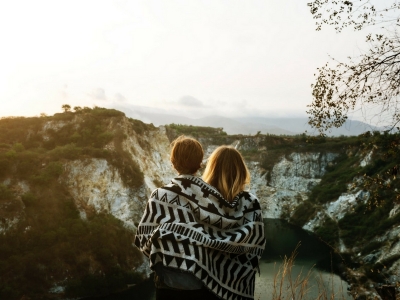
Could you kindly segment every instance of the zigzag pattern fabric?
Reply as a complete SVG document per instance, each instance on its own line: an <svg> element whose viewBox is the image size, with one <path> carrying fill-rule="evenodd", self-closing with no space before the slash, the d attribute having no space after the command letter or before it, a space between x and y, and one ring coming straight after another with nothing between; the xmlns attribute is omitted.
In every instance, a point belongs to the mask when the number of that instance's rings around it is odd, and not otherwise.
<svg viewBox="0 0 400 300"><path fill-rule="evenodd" d="M264 225L259 200L249 192L240 192L231 203L227 202L217 190L198 177L186 175L182 175L173 179L171 183L154 191L149 199L135 238L135 245L140 248L143 253L150 258L150 267L154 268L156 264L161 263L167 267L174 268L193 274L204 283L207 288L223 299L234 300L254 299L254 287L255 275L258 269L258 264L265 247Z"/></svg>

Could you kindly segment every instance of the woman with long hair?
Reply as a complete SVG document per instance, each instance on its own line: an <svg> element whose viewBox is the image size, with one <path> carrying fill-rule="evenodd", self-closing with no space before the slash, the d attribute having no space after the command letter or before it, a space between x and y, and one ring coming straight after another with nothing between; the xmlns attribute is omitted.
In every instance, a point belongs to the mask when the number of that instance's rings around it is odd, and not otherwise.
<svg viewBox="0 0 400 300"><path fill-rule="evenodd" d="M264 226L259 200L253 195L244 189L250 181L250 175L242 157L237 150L229 146L221 146L212 153L209 159L202 179L196 176L192 169L191 174L181 174L166 185L155 190L148 201L144 214L138 227L135 243L150 260L150 268L155 271L157 300L180 299L198 300L209 299L247 300L254 299L254 283L259 261L265 247ZM188 141L182 140L172 149L171 158L176 170L183 169L175 167L180 162L181 166L193 161L189 153L175 149ZM199 155L194 165L199 166Z"/></svg>
<svg viewBox="0 0 400 300"><path fill-rule="evenodd" d="M232 146L220 146L212 153L208 160L205 171L202 176L203 180L216 188L228 202L232 202L233 200L238 194L246 189L246 185L250 185L250 174L240 153Z"/></svg>

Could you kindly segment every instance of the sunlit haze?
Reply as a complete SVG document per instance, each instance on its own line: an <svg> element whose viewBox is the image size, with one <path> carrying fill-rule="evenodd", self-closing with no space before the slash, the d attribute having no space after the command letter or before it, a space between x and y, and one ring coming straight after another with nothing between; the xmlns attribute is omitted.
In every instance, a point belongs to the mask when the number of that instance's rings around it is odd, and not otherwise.
<svg viewBox="0 0 400 300"><path fill-rule="evenodd" d="M365 48L363 33L355 33L351 30L338 34L328 26L318 33L306 1L293 0L281 1L233 1L196 1L150 1L3 1L0 5L0 93L1 105L0 116L35 116L41 113L52 114L60 112L62 104L109 107L118 106L144 106L151 110L183 115L194 118L210 115L233 116L305 116L306 106L311 103L311 87L316 69L329 60L329 55L342 60L348 56L357 54Z"/></svg>

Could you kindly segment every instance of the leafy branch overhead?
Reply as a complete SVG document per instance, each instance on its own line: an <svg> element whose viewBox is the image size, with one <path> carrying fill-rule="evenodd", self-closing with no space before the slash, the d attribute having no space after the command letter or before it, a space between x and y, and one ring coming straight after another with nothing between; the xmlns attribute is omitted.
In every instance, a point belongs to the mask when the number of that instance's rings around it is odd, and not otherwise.
<svg viewBox="0 0 400 300"><path fill-rule="evenodd" d="M398 31L400 24L400 2L395 0L389 1L375 0L357 1L316 0L308 4L316 22L317 30L321 30L324 25L334 26L336 31L340 32L347 27L351 27L355 30L360 30L368 28L373 32L366 33L366 39L369 49L356 57L349 57L347 62L340 62L334 59L322 67L317 69L315 82L312 87L313 102L308 106L309 124L319 130L321 134L333 127L339 127L344 124L350 112L359 110L367 121L385 125L390 130L396 128L400 120L399 104L400 84L400 41Z"/></svg>

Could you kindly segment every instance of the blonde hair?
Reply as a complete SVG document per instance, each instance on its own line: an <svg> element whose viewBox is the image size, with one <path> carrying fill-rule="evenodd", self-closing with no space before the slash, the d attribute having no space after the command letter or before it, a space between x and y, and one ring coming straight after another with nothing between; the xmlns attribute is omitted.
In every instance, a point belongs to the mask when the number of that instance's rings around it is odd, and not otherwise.
<svg viewBox="0 0 400 300"><path fill-rule="evenodd" d="M233 199L237 194L245 189L245 185L250 183L250 174L245 164L243 157L236 149L231 146L220 146L210 156L203 175L203 180L217 188L222 195L228 202L232 202Z"/></svg>
<svg viewBox="0 0 400 300"><path fill-rule="evenodd" d="M172 148L171 151L170 160L175 168L179 174L194 174L200 169L202 161L204 154L203 149L201 145L197 140L182 135L177 138L171 143Z"/></svg>

